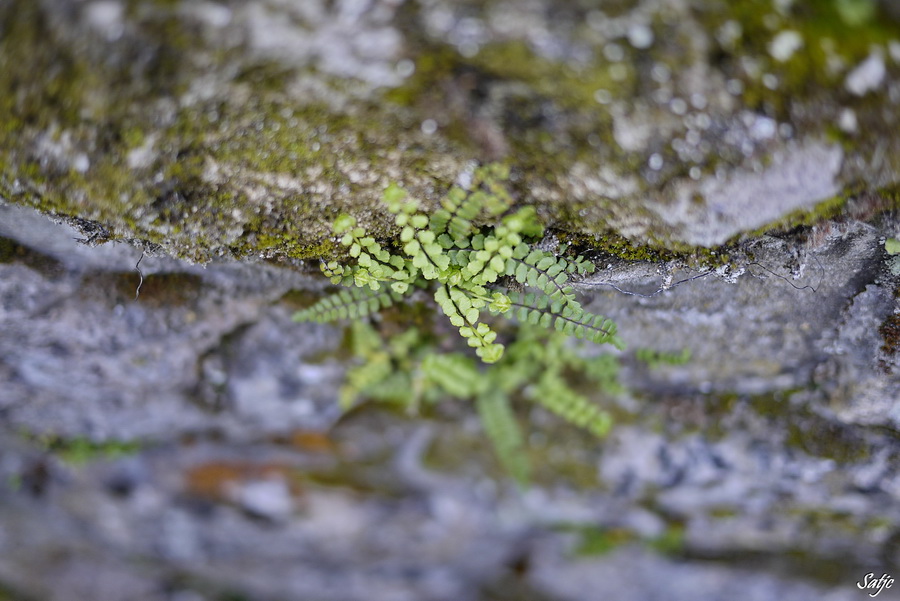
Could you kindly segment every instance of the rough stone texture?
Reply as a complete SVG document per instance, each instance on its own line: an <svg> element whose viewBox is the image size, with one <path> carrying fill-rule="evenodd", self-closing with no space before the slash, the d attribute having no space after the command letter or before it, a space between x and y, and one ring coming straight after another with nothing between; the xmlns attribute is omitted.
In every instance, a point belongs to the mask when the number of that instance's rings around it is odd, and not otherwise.
<svg viewBox="0 0 900 601"><path fill-rule="evenodd" d="M547 1L444 2L440 0L149 2L134 0L8 0L0 13L0 190L6 199L94 222L97 235L162 244L172 254L203 262L222 255L316 258L334 253L328 226L338 211L350 211L386 237L392 232L377 198L390 181L400 182L431 204L476 161L504 160L512 166L517 200L536 205L545 221L569 232L602 234L613 230L635 241L677 248L718 245L737 235L815 211L820 202L845 200L861 190L885 190L888 205L897 201L897 113L888 107L900 101L897 51L900 27L888 14L848 15L834 2L628 0L603 10Z"/></svg>
<svg viewBox="0 0 900 601"><path fill-rule="evenodd" d="M291 309L283 304L273 309L270 305L292 289L320 286L299 274L260 265L215 264L195 268L170 259L149 257L140 261L144 282L134 269L141 252L125 245L109 245L91 249L77 243L75 230L48 229L48 223L37 222L36 232L24 226L35 222L33 215L26 221L24 209L5 205L0 207L1 233L17 235L22 244L45 250L60 261L46 260L42 270L35 270L19 263L0 264L6 285L2 295L2 370L8 375L0 408L16 425L66 435L88 435L95 438L154 439L220 428L239 438L249 425L260 420L277 429L325 427L334 416L330 395L322 397L324 382L338 383L342 370L336 365L306 365L301 357L333 349L334 337L327 327L303 328L290 322ZM232 410L211 421L207 414L227 407Z"/></svg>
<svg viewBox="0 0 900 601"><path fill-rule="evenodd" d="M289 1L6 0L0 3L0 599L109 600L393 600L794 599L858 599L864 573L896 573L900 562L899 277L883 241L898 234L900 31L895 3L626 0L591 9L581 2L400 0ZM348 362L341 326L293 325L289 316L324 289L302 261L335 254L330 223L343 210L389 241L393 227L377 201L386 185L398 181L430 205L477 164L498 160L511 165L510 189L562 237L585 247L601 269L578 285L588 308L613 317L630 349L621 355L625 393L601 399L617 423L602 443L534 408L527 415L536 471L534 488L519 492L499 473L470 405L448 403L417 419L368 407L342 414L335 403ZM633 354L639 348L692 353L688 364L650 368ZM681 253L650 252L645 243ZM27 207L57 216L54 224Z"/></svg>
<svg viewBox="0 0 900 601"><path fill-rule="evenodd" d="M334 401L345 364L337 352L338 328L289 323L293 297L318 291L321 280L264 264L213 263L203 268L157 256L144 257L142 294L135 300L137 250L119 243L91 247L77 243L74 230L18 207L0 208L6 243L0 288L3 395L0 465L0 583L14 598L111 599L226 599L235 593L249 599L309 598L342 600L593 599L599 594L638 599L854 599L854 583L870 571L891 571L897 564L900 527L900 449L896 444L896 358L884 350L879 325L898 307L876 227L858 222L833 224L831 233L799 243L795 238L754 240L734 249L733 268L679 284L678 264L616 263L580 284L591 307L614 315L630 348L692 349L692 362L652 370L624 355L627 394L609 400L618 425L602 445L537 411L531 412L532 445L540 459L535 487L522 494L499 478L470 409L462 406L417 422L368 409L341 419ZM141 443L125 457L95 458L82 467L67 449L79 441ZM672 286L657 294L669 268ZM592 547L599 555L573 554Z"/></svg>
<svg viewBox="0 0 900 601"><path fill-rule="evenodd" d="M631 347L666 345L691 349L693 362L666 375L669 386L673 378L698 390L755 394L803 386L811 380L813 370L827 353L837 354L843 352L829 347L829 339L851 301L881 275L883 248L876 228L855 222L815 247L798 248L795 241L768 237L753 241L732 254L732 266L714 270L710 268L679 269L664 265L608 265L585 279L580 286L593 292L589 310L610 316L620 324L621 334ZM879 287L860 303L874 324L872 336L877 336L877 326L891 311L890 290ZM660 286L699 276L646 299L619 292L654 293ZM634 278L648 266L658 272L647 278ZM673 333L663 341L657 341L661 327ZM629 276L639 285L622 286L620 279Z"/></svg>

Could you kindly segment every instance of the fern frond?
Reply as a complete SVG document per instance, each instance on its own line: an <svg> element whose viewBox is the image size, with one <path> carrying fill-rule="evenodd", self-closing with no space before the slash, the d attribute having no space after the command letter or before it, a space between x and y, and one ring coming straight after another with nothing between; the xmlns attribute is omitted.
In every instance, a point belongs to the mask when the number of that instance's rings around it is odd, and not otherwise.
<svg viewBox="0 0 900 601"><path fill-rule="evenodd" d="M320 322L334 321L344 319L359 319L379 310L386 308L402 298L402 295L393 290L380 290L376 291L354 288L346 288L323 298L311 306L294 314L292 319L297 322L304 322L311 321Z"/></svg>
<svg viewBox="0 0 900 601"><path fill-rule="evenodd" d="M511 207L513 200L505 186L501 183L509 177L509 170L506 166L490 165L479 168L474 172L473 191L467 191L459 187L451 188L442 201L441 208L432 215L429 222L429 229L439 237L444 233L451 240L461 247L468 245L468 238L475 230L473 223L483 212L489 218L498 217Z"/></svg>
<svg viewBox="0 0 900 601"><path fill-rule="evenodd" d="M591 272L596 268L593 264L579 256L575 259L567 259L563 257L557 257L549 252L531 248L524 244L519 244L513 251L512 255L506 259L505 275L512 277L518 282L524 285L539 289L550 297L551 301L561 301L574 306L578 305L573 288L567 283L571 275Z"/></svg>
<svg viewBox="0 0 900 601"><path fill-rule="evenodd" d="M555 372L545 372L541 377L531 396L532 400L572 424L585 429L598 437L604 437L608 432L612 424L612 420L608 413L602 410L587 399L567 386L563 379Z"/></svg>
<svg viewBox="0 0 900 601"><path fill-rule="evenodd" d="M476 349L476 353L486 363L494 363L502 357L504 349L502 344L494 343L497 333L484 323L479 323L480 309L488 299L476 298L471 295L473 291L483 295L487 295L487 290L477 287L472 290L463 290L454 286L440 285L435 292L435 300L452 325L458 327L460 335L466 340L468 345Z"/></svg>
<svg viewBox="0 0 900 601"><path fill-rule="evenodd" d="M579 304L566 304L562 301L552 301L550 296L512 292L508 295L514 316L521 322L548 328L552 326L560 332L599 344L608 343L620 349L624 348L624 343L616 336L617 328L613 321L605 317L584 311Z"/></svg>
<svg viewBox="0 0 900 601"><path fill-rule="evenodd" d="M448 353L446 354L430 354L422 361L421 369L426 378L452 396L463 399L470 398L483 391L487 382L477 368L473 360L459 353Z"/></svg>
<svg viewBox="0 0 900 601"><path fill-rule="evenodd" d="M346 373L344 385L340 388L339 399L340 408L347 410L352 407L362 395L370 396L375 389L379 388L381 384L395 373L388 354L383 352L367 354L367 359L365 363L350 368Z"/></svg>
<svg viewBox="0 0 900 601"><path fill-rule="evenodd" d="M478 396L476 405L485 432L492 443L497 457L501 464L514 478L522 486L526 486L530 479L530 465L525 451L523 438L520 427L510 406L507 396L496 390L489 390Z"/></svg>

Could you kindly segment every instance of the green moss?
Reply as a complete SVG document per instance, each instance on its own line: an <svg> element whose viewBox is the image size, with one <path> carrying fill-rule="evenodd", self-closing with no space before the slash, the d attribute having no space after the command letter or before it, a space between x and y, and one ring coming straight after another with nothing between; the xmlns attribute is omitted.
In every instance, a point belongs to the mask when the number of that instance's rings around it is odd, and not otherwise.
<svg viewBox="0 0 900 601"><path fill-rule="evenodd" d="M834 2L794 2L785 15L777 12L771 2L760 0L738 0L729 3L726 11L699 8L695 9L708 29L715 32L727 21L732 20L740 24L742 32L734 48L721 48L724 63L722 67L729 76L737 77L744 82L744 100L749 107L787 118L791 104L821 96L827 98L836 87L842 87L843 73L833 73L829 66L830 57L838 57L850 65L858 64L870 54L872 44L884 44L900 36L900 28L896 22L884 15L857 27L849 27ZM770 55L768 46L776 33L786 30L796 31L802 36L803 46L784 62L778 62ZM776 75L779 85L774 90L767 87L758 79L746 76L739 64L744 57L753 57L761 62L761 72Z"/></svg>
<svg viewBox="0 0 900 601"><path fill-rule="evenodd" d="M396 123L383 123L373 110L372 121L331 112L323 106L298 107L254 96L254 102L181 107L173 124L161 129L153 107L154 96L178 95L195 75L184 55L189 47L196 56L199 36L177 20L172 3L130 4L128 13L140 27L141 42L154 53L144 72L127 65L85 62L92 52L66 46L65 36L51 26L39 6L21 0L0 10L0 88L12 92L0 94L0 188L4 196L48 212L105 224L110 240L126 236L164 245L172 253L203 262L224 252L239 256L256 255L314 258L333 254L327 225L341 207L330 208L330 190L347 186L349 178L339 164L347 156L373 156L373 168L383 149L398 146ZM38 162L20 150L34 146L38 137L48 135L64 152L59 164ZM254 173L290 178L302 173L295 188L281 190L270 181L255 181ZM133 168L128 163L129 151L148 144L152 164ZM77 152L90 158L87 172L75 172L66 164ZM235 84L253 83L266 70L262 67L247 70ZM309 184L323 186L320 203L310 202ZM263 207L249 197L248 190L268 199ZM420 159L415 153L410 153L407 165ZM218 168L223 175L217 179L209 174ZM49 75L34 79L35 71Z"/></svg>
<svg viewBox="0 0 900 601"><path fill-rule="evenodd" d="M115 440L97 441L82 437L67 438L51 435L34 435L27 433L22 433L25 438L35 441L47 451L60 457L63 461L75 465L81 465L100 460L110 460L134 454L139 451L141 447L140 443Z"/></svg>
<svg viewBox="0 0 900 601"><path fill-rule="evenodd" d="M453 47L425 45L417 59L416 71L402 86L385 94L387 99L415 112L421 119L436 118L440 124L440 133L457 144L460 151L485 161L504 159L514 166L518 176L516 186L525 200L533 188L565 184L566 174L575 162L583 162L592 168L611 164L625 173L631 173L643 162L642 158L622 151L613 139L611 114L599 107L594 97L598 89L608 89L615 98L626 98L633 93L634 68L628 68L625 81L616 81L610 76L608 62L599 58L583 66L543 58L524 42L514 40L487 44L473 57L464 57ZM575 231L584 221L569 199L548 207L550 220L558 219ZM592 199L590 205L595 212L602 199ZM588 228L600 225L592 222Z"/></svg>
<svg viewBox="0 0 900 601"><path fill-rule="evenodd" d="M826 419L807 406L794 403L790 399L801 389L796 389L751 396L730 395L711 398L708 411L712 415L724 416L732 413L736 402L746 403L757 414L770 422L777 430L786 432L785 443L788 447L800 450L812 456L833 459L839 464L844 465L866 460L870 455L874 443L852 428ZM716 436L723 434L716 425Z"/></svg>
<svg viewBox="0 0 900 601"><path fill-rule="evenodd" d="M614 232L593 235L566 231L553 231L559 240L582 252L599 252L628 261L635 261L658 262L673 260L681 256L685 256L691 252L680 254L664 248L647 245L637 245L633 242Z"/></svg>
<svg viewBox="0 0 900 601"><path fill-rule="evenodd" d="M787 232L799 227L812 226L827 220L840 217L849 200L850 196L846 195L839 195L823 201L810 209L798 209L787 214L777 221L766 225L760 228L734 236L727 244L735 244L739 241L758 237L767 234Z"/></svg>
<svg viewBox="0 0 900 601"><path fill-rule="evenodd" d="M596 106L594 95L598 89L608 90L613 98L629 98L633 96L634 69L627 68L625 79L616 81L611 75L609 61L597 60L592 65L579 68L569 64L548 60L539 56L523 41L515 41L488 43L471 59L472 64L501 79L525 82L541 97L552 99L562 108L577 111Z"/></svg>
<svg viewBox="0 0 900 601"><path fill-rule="evenodd" d="M0 9L0 89L4 90L0 97L0 134L16 134L25 126L46 128L56 123L71 125L79 123L87 94L101 83L88 66L57 42L57 37L51 30L45 12L36 3L22 1L4 4ZM35 77L34 73L40 73L42 77Z"/></svg>
<svg viewBox="0 0 900 601"><path fill-rule="evenodd" d="M576 202L565 194L575 163L590 171L605 165L622 174L632 174L647 162L639 153L624 153L612 137L612 116L593 99L597 89L607 90L613 99L630 100L645 93L646 60L661 61L676 69L692 57L670 56L671 45L661 43L641 54L625 46L624 78L613 76L609 62L597 55L581 62L549 60L522 40L492 41L471 58L409 32L417 70L401 87L364 101L353 95L350 83L315 73L315 79L348 99L345 111L323 102L301 103L288 95L289 84L305 74L301 68L247 58L243 48L207 48L197 22L179 17L175 0L126 3L129 31L119 43L92 38L74 42L33 2L14 0L0 10L0 90L0 126L0 190L7 196L14 179L26 184L16 200L48 211L105 224L112 238L136 238L164 245L170 252L202 262L221 255L325 259L336 255L327 226L340 211L359 213L369 230L385 241L397 232L375 201L390 172L427 203L434 203L469 161L505 157L516 171L515 194L522 204L540 200L542 218L577 236L605 231L608 216L625 203L631 215L642 215L642 196L616 201L596 197ZM782 24L809 36L809 57L802 52L782 65L773 65L800 81L776 92L751 89L750 107L766 107L772 97L794 97L800 102L834 89L834 81L822 79L824 55L814 36L828 36L847 61L863 60L870 42L887 40L894 27L875 18L863 29L846 31L835 8L794 7ZM740 18L746 27L739 48L722 51L725 74L740 77L737 64L744 52L765 57L772 33L763 22L766 4L744 0L725 11L696 11L711 30L728 19ZM636 245L612 234L598 234L594 240L600 251L630 261L658 261L675 254L717 263L722 255L665 241L663 231L647 245ZM91 159L87 173L72 173L70 160L34 162L30 151L40 137ZM199 75L210 71L235 74L217 102L202 102L186 92ZM422 136L419 124L428 117L440 122L437 136ZM149 165L129 166L129 152L147 150ZM141 49L142 60L129 61L129 44ZM805 218L788 218L779 228L805 223ZM572 5L564 10L584 12L583 7ZM623 1L613 12L631 5Z"/></svg>
<svg viewBox="0 0 900 601"><path fill-rule="evenodd" d="M900 209L900 182L881 187L877 192L878 196L885 202L885 209Z"/></svg>
<svg viewBox="0 0 900 601"><path fill-rule="evenodd" d="M611 528L586 527L579 530L580 540L574 552L576 556L585 557L601 556L610 553L622 545L635 541L637 537L631 530Z"/></svg>
<svg viewBox="0 0 900 601"><path fill-rule="evenodd" d="M679 524L670 525L658 537L642 538L632 531L624 528L613 528L574 524L557 525L557 530L565 532L572 532L578 535L578 543L573 553L579 557L593 557L605 555L625 545L641 542L648 548L658 553L666 555L676 555L684 549L684 527Z"/></svg>
<svg viewBox="0 0 900 601"><path fill-rule="evenodd" d="M882 337L883 343L881 348L884 353L890 356L895 355L900 349L900 315L896 314L892 314L886 318L879 328L879 332Z"/></svg>

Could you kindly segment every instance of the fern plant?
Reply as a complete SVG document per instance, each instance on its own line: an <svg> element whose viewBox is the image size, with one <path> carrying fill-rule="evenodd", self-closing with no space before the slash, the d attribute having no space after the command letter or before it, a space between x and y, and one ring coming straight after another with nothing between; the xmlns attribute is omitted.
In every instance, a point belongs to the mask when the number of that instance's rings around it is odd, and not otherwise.
<svg viewBox="0 0 900 601"><path fill-rule="evenodd" d="M437 210L430 216L400 187L392 184L384 192L383 201L400 229L398 251L381 246L351 215L341 214L332 226L354 263L347 265L334 261L323 264L323 271L333 282L349 288L324 299L295 315L297 321L326 321L362 318L396 302L418 288L430 289L443 313L484 363L496 363L504 354L504 345L497 341L497 333L485 319L485 314L510 314L524 322L553 329L597 343L610 343L622 349L613 321L585 311L577 300L568 279L594 271L594 265L582 257L568 258L531 246L528 241L540 238L544 234L533 207L528 206L511 211L512 199L503 183L508 177L508 168L494 164L476 169L471 189L452 187ZM511 291L507 284L514 282L532 292ZM475 224L484 221L498 225L479 227Z"/></svg>
<svg viewBox="0 0 900 601"><path fill-rule="evenodd" d="M513 408L514 401L518 400L541 406L565 420L601 437L606 434L612 423L611 416L576 389L572 382L582 381L592 389L613 392L619 391L617 376L619 364L616 358L608 355L585 359L569 346L565 335L535 326L520 327L505 356L494 365L481 367L473 358L459 352L439 352L436 335L424 333L417 328L411 328L384 341L373 327L362 321L352 323L350 332L351 348L359 363L350 368L341 391L341 403L346 410L365 400L394 404L416 413L423 404L432 404L449 397L474 402L486 435L492 443L499 462L522 486L528 483L531 469L524 437Z"/></svg>

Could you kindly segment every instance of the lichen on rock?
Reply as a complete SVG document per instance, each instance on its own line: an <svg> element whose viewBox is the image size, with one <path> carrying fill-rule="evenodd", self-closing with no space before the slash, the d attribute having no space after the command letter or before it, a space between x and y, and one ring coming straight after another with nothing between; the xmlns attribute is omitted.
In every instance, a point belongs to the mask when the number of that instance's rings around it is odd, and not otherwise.
<svg viewBox="0 0 900 601"><path fill-rule="evenodd" d="M220 255L318 259L335 252L327 226L337 213L349 210L387 239L395 232L375 201L388 182L399 182L426 202L434 202L473 162L506 161L512 166L518 202L535 205L547 224L571 233L593 235L617 232L636 244L675 249L720 245L735 236L792 221L795 210L815 214L818 203L897 186L897 114L887 109L900 93L897 53L900 25L889 8L871 3L873 13L849 13L837 3L704 0L696 3L622 1L600 10L569 3L375 1L367 6L323 2L180 2L12 0L0 8L0 194L9 200L102 224L112 236L160 244L177 255L203 262Z"/></svg>

